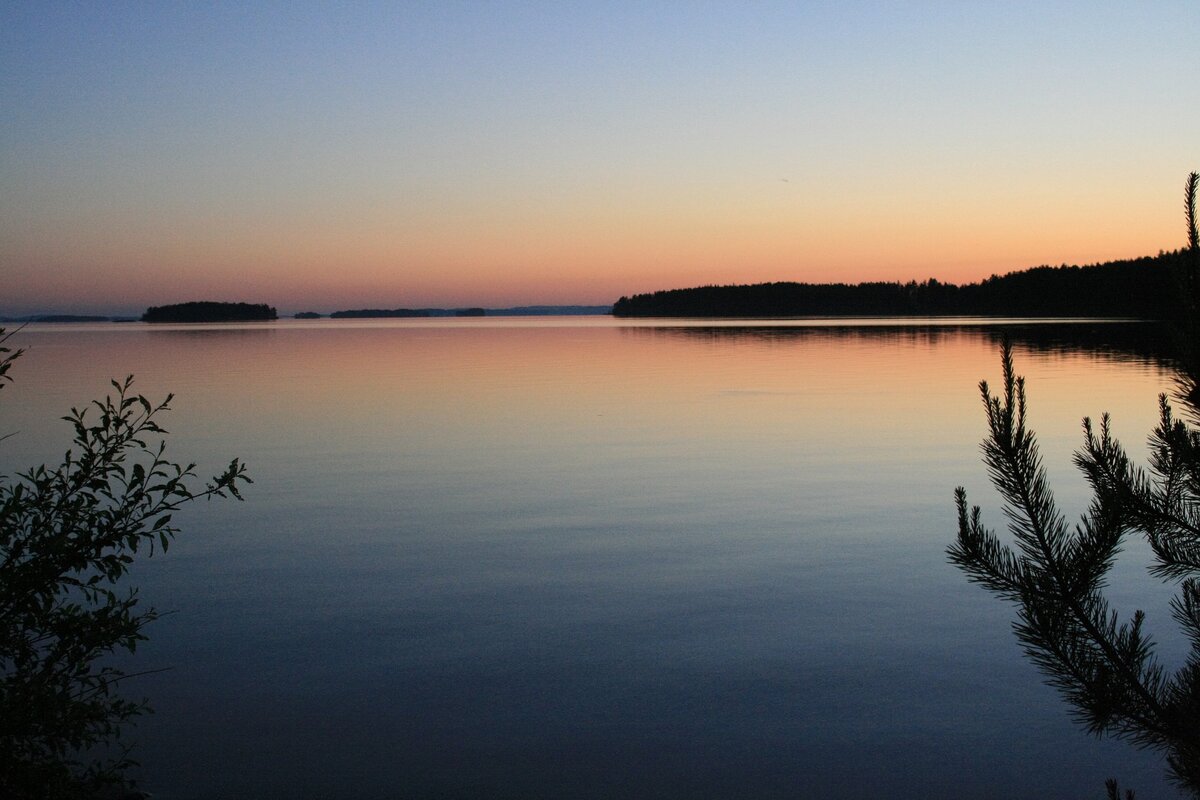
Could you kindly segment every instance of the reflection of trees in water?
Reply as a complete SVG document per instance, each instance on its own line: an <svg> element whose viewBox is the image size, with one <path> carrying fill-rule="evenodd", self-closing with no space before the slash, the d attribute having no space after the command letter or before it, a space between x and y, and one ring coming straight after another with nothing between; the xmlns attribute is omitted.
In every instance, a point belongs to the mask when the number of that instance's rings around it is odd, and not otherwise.
<svg viewBox="0 0 1200 800"><path fill-rule="evenodd" d="M274 326L266 325L259 327L248 327L243 323L230 323L228 327L206 324L196 327L151 328L147 330L148 335L169 338L178 338L197 339L201 338L216 339L259 339L276 334L277 330Z"/></svg>
<svg viewBox="0 0 1200 800"><path fill-rule="evenodd" d="M874 322L867 324L838 324L720 325L684 325L636 326L621 329L625 336L670 337L712 342L741 340L800 345L806 342L839 340L934 345L949 341L973 338L997 345L1006 339L1019 348L1042 353L1087 354L1123 361L1135 361L1169 367L1176 365L1170 333L1163 324L1149 322L1083 320L1079 321L923 324Z"/></svg>

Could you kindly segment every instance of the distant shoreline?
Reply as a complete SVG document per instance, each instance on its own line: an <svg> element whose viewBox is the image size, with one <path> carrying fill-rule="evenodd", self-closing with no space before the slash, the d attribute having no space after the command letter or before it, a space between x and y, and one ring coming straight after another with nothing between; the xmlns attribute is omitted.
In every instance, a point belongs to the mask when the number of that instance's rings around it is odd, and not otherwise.
<svg viewBox="0 0 1200 800"><path fill-rule="evenodd" d="M313 312L302 312L293 316L297 318L315 318L325 316L336 319L393 318L449 317L544 316L562 316L607 315L612 313L612 305L575 305L559 306L539 305L502 308L469 307L453 308L414 308L380 309L361 309L336 311L324 316Z"/></svg>
<svg viewBox="0 0 1200 800"><path fill-rule="evenodd" d="M710 285L623 296L612 305L533 305L496 308L471 307L443 308L368 308L320 312L308 310L282 315L296 319L355 319L609 315L622 318L780 319L806 317L917 316L940 317L970 316L999 317L1167 319L1177 313L1170 301L1176 295L1175 276L1183 271L1184 250L1084 266L1039 266L967 284L944 283L932 278L922 282L809 283L785 282L733 285ZM147 322L203 322L276 320L275 308L262 304L195 302L150 308L140 319ZM0 318L2 323L55 322L130 322L137 318L126 315L95 315L44 313Z"/></svg>
<svg viewBox="0 0 1200 800"><path fill-rule="evenodd" d="M227 318L217 319L159 320L165 322L178 321L195 322L246 321L260 321L278 318L299 319L346 318L454 317L465 317L566 316L611 315L612 305L573 305L563 306L535 305L498 308L467 307L463 308L381 309L363 309L322 313L310 311L280 314L275 317L257 317L242 319ZM0 324L132 322L142 321L142 316L127 314L64 314L48 312L24 315L0 316Z"/></svg>
<svg viewBox="0 0 1200 800"><path fill-rule="evenodd" d="M1183 250L1146 257L1086 266L1036 267L989 278L976 283L958 285L930 279L923 282L813 283L783 282L744 285L704 286L660 291L620 298L613 306L614 317L775 318L819 316L971 316L1085 318L1115 317L1148 320L1167 319L1178 313L1171 300L1177 295L1175 279L1185 269Z"/></svg>
<svg viewBox="0 0 1200 800"><path fill-rule="evenodd" d="M135 322L140 321L139 317L131 315L82 315L60 314L36 314L16 317L0 317L0 323L7 324L52 323L62 323Z"/></svg>

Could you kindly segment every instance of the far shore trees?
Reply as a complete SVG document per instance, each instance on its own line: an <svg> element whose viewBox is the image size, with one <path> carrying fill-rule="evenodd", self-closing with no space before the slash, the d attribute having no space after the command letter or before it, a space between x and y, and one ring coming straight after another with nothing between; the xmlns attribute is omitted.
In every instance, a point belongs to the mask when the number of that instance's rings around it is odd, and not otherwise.
<svg viewBox="0 0 1200 800"><path fill-rule="evenodd" d="M277 319L276 309L266 304L256 304L202 301L151 307L142 315L142 321L155 323L170 322L194 323L199 322L223 322L268 321Z"/></svg>
<svg viewBox="0 0 1200 800"><path fill-rule="evenodd" d="M1169 312L1169 300L1175 290L1171 276L1188 257L1185 250L1088 266L1041 266L991 277L977 283L956 285L931 278L921 282L873 282L856 284L780 282L749 285L706 286L662 291L619 298L612 308L616 317L679 317L780 318L810 316L933 316L1114 317L1157 320Z"/></svg>

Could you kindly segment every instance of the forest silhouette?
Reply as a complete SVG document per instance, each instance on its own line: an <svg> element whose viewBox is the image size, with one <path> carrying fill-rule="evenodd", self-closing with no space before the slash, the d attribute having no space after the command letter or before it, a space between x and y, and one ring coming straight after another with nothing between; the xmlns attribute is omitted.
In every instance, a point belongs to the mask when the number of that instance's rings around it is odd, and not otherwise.
<svg viewBox="0 0 1200 800"><path fill-rule="evenodd" d="M1073 458L1093 491L1088 510L1073 527L1056 502L1034 432L1027 424L1026 382L1015 372L1012 344L1002 345L1003 388L994 393L986 380L979 383L990 433L981 446L991 483L1003 498L1009 541L984 524L980 506L969 506L964 487L955 489L959 534L948 550L949 559L973 581L1018 607L1013 629L1027 656L1071 705L1073 715L1092 734L1114 736L1165 754L1171 779L1190 796L1200 798L1200 520L1200 364L1200 332L1196 315L1200 304L1200 234L1197 230L1196 205L1200 174L1192 172L1184 185L1188 245L1164 276L1171 284L1162 299L1164 315L1175 317L1174 339L1179 365L1175 395L1159 395L1160 422L1148 437L1149 467L1137 467L1114 434L1109 416L1083 420L1084 442ZM1149 572L1178 590L1171 602L1172 615L1192 646L1182 666L1172 671L1159 659L1153 639L1142 627L1147 616L1139 608L1124 623L1107 596L1108 576L1128 537L1144 536L1154 556ZM1117 783L1110 778L1107 796L1117 800Z"/></svg>
<svg viewBox="0 0 1200 800"><path fill-rule="evenodd" d="M614 317L737 317L973 315L1035 317L1117 317L1154 320L1170 318L1168 300L1177 291L1171 276L1183 268L1185 250L1144 257L1087 266L1041 266L988 278L980 282L958 285L931 279L921 282L814 283L780 282L749 285L708 286L660 291L620 298L613 306Z"/></svg>
<svg viewBox="0 0 1200 800"><path fill-rule="evenodd" d="M276 309L266 304L257 304L204 301L196 301L170 305L149 307L141 317L141 321L154 323L167 322L223 322L266 321L278 319Z"/></svg>

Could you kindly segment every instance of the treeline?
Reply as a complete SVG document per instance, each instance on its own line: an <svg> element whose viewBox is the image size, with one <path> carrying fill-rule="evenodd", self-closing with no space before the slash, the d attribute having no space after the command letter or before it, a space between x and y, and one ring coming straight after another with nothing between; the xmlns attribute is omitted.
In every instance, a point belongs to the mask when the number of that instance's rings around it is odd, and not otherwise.
<svg viewBox="0 0 1200 800"><path fill-rule="evenodd" d="M613 306L614 317L748 317L966 315L1048 317L1090 316L1165 319L1175 314L1171 304L1178 294L1174 277L1184 264L1183 250L1152 256L1088 266L1042 266L992 277L978 283L956 285L931 279L918 283L878 282L855 284L816 284L789 282L749 285L711 286L663 291L620 298Z"/></svg>
<svg viewBox="0 0 1200 800"><path fill-rule="evenodd" d="M148 308L140 319L145 322L219 322L277 320L276 309L265 304L231 303L226 302L197 301Z"/></svg>
<svg viewBox="0 0 1200 800"><path fill-rule="evenodd" d="M454 316L461 317L486 316L486 310L481 308L439 309L432 308L418 309L399 308L390 310L384 309L363 309L338 311L332 312L329 316L334 319L373 318L413 318Z"/></svg>

